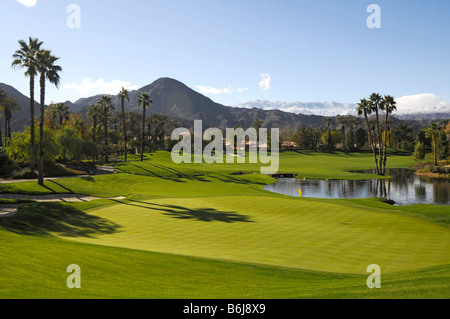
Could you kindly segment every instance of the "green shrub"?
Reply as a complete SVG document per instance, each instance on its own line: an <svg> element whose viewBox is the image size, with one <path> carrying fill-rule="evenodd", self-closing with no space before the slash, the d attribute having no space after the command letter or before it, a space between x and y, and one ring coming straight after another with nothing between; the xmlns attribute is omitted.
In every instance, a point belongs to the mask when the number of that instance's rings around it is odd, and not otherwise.
<svg viewBox="0 0 450 319"><path fill-rule="evenodd" d="M38 178L38 175L36 173L32 174L29 168L24 168L17 173L12 176L12 178L16 180L23 179L34 179Z"/></svg>
<svg viewBox="0 0 450 319"><path fill-rule="evenodd" d="M44 162L44 177L61 177L68 176L87 175L87 173L83 171L74 170L51 162ZM24 168L18 172L11 177L16 180L21 179L36 179L38 176L36 172L32 174L29 168Z"/></svg>
<svg viewBox="0 0 450 319"><path fill-rule="evenodd" d="M13 173L18 167L17 163L10 159L5 150L4 149L0 149L0 177L8 177L12 176Z"/></svg>

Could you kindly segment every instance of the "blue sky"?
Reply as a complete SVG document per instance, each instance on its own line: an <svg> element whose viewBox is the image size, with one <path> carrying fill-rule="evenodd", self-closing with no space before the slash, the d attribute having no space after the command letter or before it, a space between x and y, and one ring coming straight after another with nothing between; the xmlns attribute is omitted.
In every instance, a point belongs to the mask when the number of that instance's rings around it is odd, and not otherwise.
<svg viewBox="0 0 450 319"><path fill-rule="evenodd" d="M450 96L450 0L419 1L415 0L345 0L129 0L125 1L103 0L37 0L36 6L26 7L17 0L0 0L0 81L12 85L27 95L28 83L21 70L11 70L11 56L18 47L17 41L32 36L44 41L44 46L61 58L60 63L64 70L60 89L48 88L48 101L72 100L100 93L113 93L123 85L131 89L142 87L161 77L173 77L220 103L231 105L257 99L276 101L298 101L311 102L332 101L353 103L375 91L397 97L433 96L434 100L449 103ZM373 2L381 7L381 29L368 29L366 22L370 14L365 10ZM81 10L81 29L72 29L67 26L67 7L74 2ZM34 0L21 0L32 5Z"/></svg>

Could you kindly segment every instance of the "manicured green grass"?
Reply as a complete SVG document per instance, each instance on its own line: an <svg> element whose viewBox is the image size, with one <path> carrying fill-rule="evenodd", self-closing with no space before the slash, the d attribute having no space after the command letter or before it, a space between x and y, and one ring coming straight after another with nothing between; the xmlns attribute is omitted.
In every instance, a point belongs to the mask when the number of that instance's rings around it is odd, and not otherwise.
<svg viewBox="0 0 450 319"><path fill-rule="evenodd" d="M142 163L136 160L116 165L120 174L85 178L70 178L46 182L46 188L31 182L1 185L0 192L37 194L54 193L77 193L101 197L127 196L124 200L99 200L90 202L66 204L52 203L32 203L21 207L18 215L0 221L0 262L2 274L0 278L0 297L15 298L25 297L40 298L235 298L449 298L450 236L448 207L427 205L393 207L373 199L350 200L302 199L273 194L262 190L262 185L274 182L271 177L252 174L239 176L230 174L237 172L259 172L259 165L242 165L172 164L169 153L158 152ZM372 168L371 154L328 154L307 152L303 154L282 152L280 171L296 173L313 178L367 178L367 176L346 171ZM65 268L72 263L82 266L83 289L77 291L67 290ZM368 290L366 269L369 264L380 264L382 271L383 289ZM413 164L411 157L392 156L389 160L391 167L404 167Z"/></svg>
<svg viewBox="0 0 450 319"><path fill-rule="evenodd" d="M341 152L327 153L321 153L309 151L301 152L284 152L280 153L280 164L279 171L299 174L299 178L326 179L365 179L378 176L353 173L350 171L370 169L374 167L373 155L365 153L356 153L346 154ZM231 174L236 172L259 173L262 166L268 166L260 163L254 164L240 164L236 163L232 164L188 164L184 163L176 165L172 162L170 153L164 152L159 152L147 156L148 160L143 163L137 162L113 164L119 172L157 177L165 177L178 178L217 172L217 170L224 174ZM388 156L388 167L410 167L415 163L412 157L408 156Z"/></svg>
<svg viewBox="0 0 450 319"><path fill-rule="evenodd" d="M6 233L0 230L0 239L3 244L0 256L1 272L0 298L146 298L157 299L162 298L239 299L246 298L267 299L290 298L449 298L450 266L443 266L382 276L382 289L368 289L366 285L367 276L314 272L287 268L250 264L226 262L208 259L163 254L127 249L80 244L48 237L31 237ZM71 275L65 271L70 264L78 264L81 268L81 289L68 289L66 285L67 276Z"/></svg>
<svg viewBox="0 0 450 319"><path fill-rule="evenodd" d="M378 264L387 272L417 269L450 263L450 234L449 230L420 219L398 214L386 213L385 209L374 209L344 205L337 200L325 202L306 199L302 200L282 198L275 196L250 196L238 195L194 198L162 199L147 201L125 200L120 204L92 210L88 213L122 226L119 232L98 234L95 238L76 237L78 241L111 246L254 263L341 273L365 273L368 265ZM218 182L214 187L221 187Z"/></svg>

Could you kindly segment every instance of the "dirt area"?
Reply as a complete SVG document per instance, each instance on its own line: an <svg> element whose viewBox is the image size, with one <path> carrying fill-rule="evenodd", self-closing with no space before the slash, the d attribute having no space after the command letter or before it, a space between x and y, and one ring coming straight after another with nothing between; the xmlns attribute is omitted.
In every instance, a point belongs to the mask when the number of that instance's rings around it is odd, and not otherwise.
<svg viewBox="0 0 450 319"><path fill-rule="evenodd" d="M450 178L449 174L445 174L431 173L422 173L416 172L415 174L419 176L421 176L431 178L448 179Z"/></svg>

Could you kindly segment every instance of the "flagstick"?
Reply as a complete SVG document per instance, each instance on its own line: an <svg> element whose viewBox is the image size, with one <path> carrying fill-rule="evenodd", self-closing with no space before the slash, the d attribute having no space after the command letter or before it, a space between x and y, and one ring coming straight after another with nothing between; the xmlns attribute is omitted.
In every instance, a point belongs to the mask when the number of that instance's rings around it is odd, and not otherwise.
<svg viewBox="0 0 450 319"><path fill-rule="evenodd" d="M302 189L298 188L299 196L299 205L298 203L299 207L299 213L300 211L300 205L302 194L301 190Z"/></svg>

